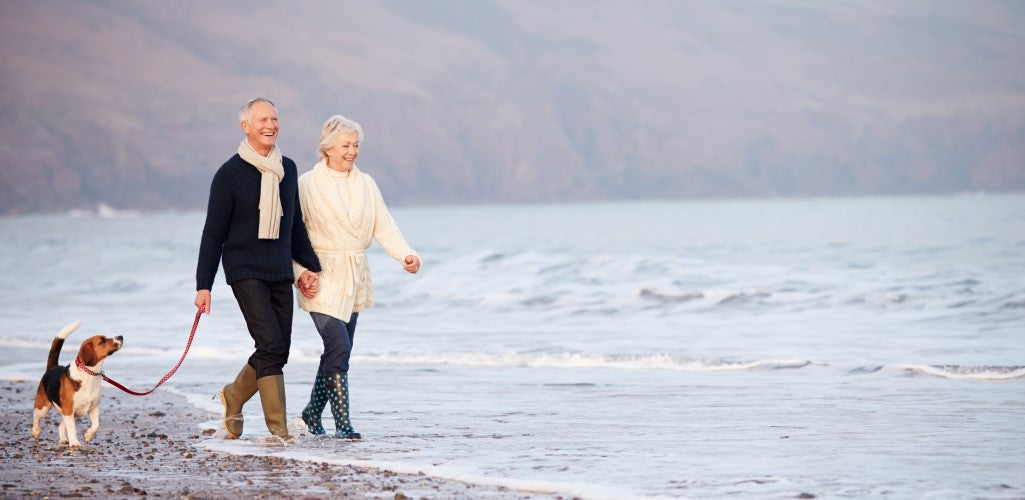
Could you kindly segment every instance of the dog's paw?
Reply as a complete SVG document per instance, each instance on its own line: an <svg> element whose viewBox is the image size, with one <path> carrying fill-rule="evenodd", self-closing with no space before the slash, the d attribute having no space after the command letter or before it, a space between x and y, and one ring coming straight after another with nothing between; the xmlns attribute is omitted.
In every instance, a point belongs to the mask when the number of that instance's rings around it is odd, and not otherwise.
<svg viewBox="0 0 1025 500"><path fill-rule="evenodd" d="M98 431L92 430L88 430L84 433L83 437L84 441L89 442L93 439L97 432Z"/></svg>

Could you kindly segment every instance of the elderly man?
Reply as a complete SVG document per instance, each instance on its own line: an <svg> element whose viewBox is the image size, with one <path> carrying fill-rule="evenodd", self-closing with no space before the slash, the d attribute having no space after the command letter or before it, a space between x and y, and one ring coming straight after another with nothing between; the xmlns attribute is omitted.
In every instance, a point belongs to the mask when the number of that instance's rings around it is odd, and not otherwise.
<svg viewBox="0 0 1025 500"><path fill-rule="evenodd" d="M225 408L224 422L227 438L238 438L243 432L242 407L258 390L268 431L283 439L290 439L287 429L283 368L289 356L293 309L293 260L307 268L299 278L305 293L314 293L319 286L317 275L320 271L320 263L311 245L300 207L297 188L297 169L293 160L282 156L276 142L279 131L277 111L272 101L258 97L245 104L238 113L244 135L236 154L226 161L214 175L198 257L196 306L209 314L212 287L219 263L223 259L225 279L232 289L255 345L255 350L234 381L223 388L221 398Z"/></svg>

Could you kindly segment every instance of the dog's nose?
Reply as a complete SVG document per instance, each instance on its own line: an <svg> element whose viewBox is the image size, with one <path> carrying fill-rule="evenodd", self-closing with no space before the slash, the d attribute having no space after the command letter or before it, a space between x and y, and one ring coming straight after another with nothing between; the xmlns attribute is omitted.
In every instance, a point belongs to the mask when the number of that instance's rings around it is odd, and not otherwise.
<svg viewBox="0 0 1025 500"><path fill-rule="evenodd" d="M120 336L115 337L116 343L116 345L120 348L123 344L123 336L122 336L118 335Z"/></svg>

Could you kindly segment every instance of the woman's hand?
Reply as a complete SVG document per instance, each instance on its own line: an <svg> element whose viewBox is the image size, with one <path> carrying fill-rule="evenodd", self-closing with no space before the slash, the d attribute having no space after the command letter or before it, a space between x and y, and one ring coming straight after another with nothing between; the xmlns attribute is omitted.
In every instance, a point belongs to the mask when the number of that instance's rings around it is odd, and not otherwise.
<svg viewBox="0 0 1025 500"><path fill-rule="evenodd" d="M412 274L416 274L419 270L421 266L421 262L419 258L415 255L407 255L404 260L404 269L408 272Z"/></svg>

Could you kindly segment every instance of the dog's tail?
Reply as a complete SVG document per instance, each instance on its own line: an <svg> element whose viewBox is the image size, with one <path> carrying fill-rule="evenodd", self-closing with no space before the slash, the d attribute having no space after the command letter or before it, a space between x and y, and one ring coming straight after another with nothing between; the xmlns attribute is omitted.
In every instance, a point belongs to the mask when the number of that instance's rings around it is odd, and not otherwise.
<svg viewBox="0 0 1025 500"><path fill-rule="evenodd" d="M60 353L65 339L73 332L78 329L81 323L80 321L76 321L62 328L55 337L52 343L49 354L46 369L48 370L54 367L58 366Z"/></svg>

